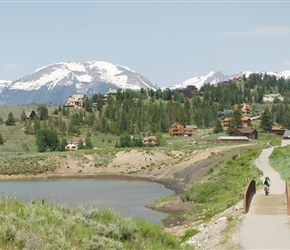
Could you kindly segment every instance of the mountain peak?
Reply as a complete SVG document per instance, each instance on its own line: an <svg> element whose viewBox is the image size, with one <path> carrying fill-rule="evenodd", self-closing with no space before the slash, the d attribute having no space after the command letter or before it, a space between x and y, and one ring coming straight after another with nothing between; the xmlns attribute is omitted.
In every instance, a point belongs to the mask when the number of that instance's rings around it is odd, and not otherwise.
<svg viewBox="0 0 290 250"><path fill-rule="evenodd" d="M42 67L18 80L12 82L9 86L5 84L0 92L0 103L15 104L24 104L33 102L37 103L42 102L48 102L63 103L68 95L77 94L86 94L88 97L95 93L107 93L111 89L131 89L140 90L141 88L148 89L146 88L157 90L158 87L142 75L127 67L102 61L89 61L80 63L70 62L61 62Z"/></svg>

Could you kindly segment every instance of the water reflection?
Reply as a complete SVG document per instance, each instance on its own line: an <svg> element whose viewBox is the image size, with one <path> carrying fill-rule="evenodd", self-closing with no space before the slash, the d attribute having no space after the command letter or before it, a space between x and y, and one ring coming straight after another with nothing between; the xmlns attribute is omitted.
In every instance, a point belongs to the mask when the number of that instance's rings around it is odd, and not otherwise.
<svg viewBox="0 0 290 250"><path fill-rule="evenodd" d="M0 190L3 195L15 195L27 201L44 199L52 203L63 204L67 204L74 207L79 207L90 208L94 207L99 208L110 208L121 215L126 217L147 219L146 220L153 224L162 224L162 220L168 216L167 214L155 211L145 207L165 195L170 195L174 193L172 190L166 189L163 185L156 183L142 181L110 180L84 179L60 179L50 180L34 180L0 181Z"/></svg>

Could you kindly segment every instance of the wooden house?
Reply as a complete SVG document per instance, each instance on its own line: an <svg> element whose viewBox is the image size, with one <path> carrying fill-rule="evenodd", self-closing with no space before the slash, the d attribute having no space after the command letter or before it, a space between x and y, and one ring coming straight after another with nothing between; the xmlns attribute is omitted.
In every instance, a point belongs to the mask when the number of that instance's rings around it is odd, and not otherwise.
<svg viewBox="0 0 290 250"><path fill-rule="evenodd" d="M251 119L248 117L243 117L241 118L242 122L242 126L246 127L250 127L251 125Z"/></svg>
<svg viewBox="0 0 290 250"><path fill-rule="evenodd" d="M82 108L85 107L85 102L87 98L86 95L78 94L74 94L76 95L72 95L67 97L66 106L78 108Z"/></svg>
<svg viewBox="0 0 290 250"><path fill-rule="evenodd" d="M66 145L65 150L69 151L73 151L78 150L78 148L77 144L70 143Z"/></svg>
<svg viewBox="0 0 290 250"><path fill-rule="evenodd" d="M271 133L278 135L283 135L284 133L287 129L285 127L277 125L276 125L272 127Z"/></svg>
<svg viewBox="0 0 290 250"><path fill-rule="evenodd" d="M32 119L37 118L37 115L35 111L33 110L31 111L26 111L24 112L26 117L26 119Z"/></svg>
<svg viewBox="0 0 290 250"><path fill-rule="evenodd" d="M243 117L241 118L242 124L242 126L246 127L250 127L251 125L251 118L247 117ZM223 119L222 122L222 126L225 127L229 127L229 123L233 120L232 119L231 117L227 117Z"/></svg>
<svg viewBox="0 0 290 250"><path fill-rule="evenodd" d="M170 134L175 136L179 136L183 135L184 131L184 126L180 123L173 123L175 124L171 125L170 132Z"/></svg>
<svg viewBox="0 0 290 250"><path fill-rule="evenodd" d="M198 90L196 86L192 85L189 85L184 88L177 88L173 90L172 91L173 97L174 95L175 91L176 92L180 94L184 97L190 97L192 93L194 93Z"/></svg>
<svg viewBox="0 0 290 250"><path fill-rule="evenodd" d="M227 117L223 119L222 122L222 126L225 127L229 127L229 123L231 122L232 118L231 117Z"/></svg>
<svg viewBox="0 0 290 250"><path fill-rule="evenodd" d="M74 137L72 140L71 144L73 144L78 145L78 144L81 139L82 142L84 147L86 144L85 145L86 139L86 137Z"/></svg>
<svg viewBox="0 0 290 250"><path fill-rule="evenodd" d="M148 137L144 137L142 142L144 146L157 146L157 140L155 136L150 136Z"/></svg>
<svg viewBox="0 0 290 250"><path fill-rule="evenodd" d="M240 107L241 112L244 114L250 114L252 113L252 109L250 104L246 103L241 103L243 104L238 105L240 104L235 104L234 107L234 109L238 109Z"/></svg>
<svg viewBox="0 0 290 250"><path fill-rule="evenodd" d="M184 135L187 136L196 136L197 134L197 126L195 125L186 125L184 129Z"/></svg>
<svg viewBox="0 0 290 250"><path fill-rule="evenodd" d="M230 78L232 79L230 80L239 80L239 81L243 79L243 76L234 76Z"/></svg>
<svg viewBox="0 0 290 250"><path fill-rule="evenodd" d="M248 138L253 140L254 139L258 139L258 133L256 129L250 128L235 128L233 134L235 136L244 136L248 137Z"/></svg>

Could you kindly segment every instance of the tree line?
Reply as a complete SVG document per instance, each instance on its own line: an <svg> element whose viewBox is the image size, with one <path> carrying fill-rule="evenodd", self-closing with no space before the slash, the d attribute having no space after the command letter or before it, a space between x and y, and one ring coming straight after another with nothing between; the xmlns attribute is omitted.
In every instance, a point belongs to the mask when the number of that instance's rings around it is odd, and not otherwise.
<svg viewBox="0 0 290 250"><path fill-rule="evenodd" d="M290 129L290 111L289 107L290 81L282 78L278 79L275 76L252 74L247 78L244 76L242 80L232 80L222 84L214 85L206 84L200 89L198 93L192 92L185 96L178 92L168 89L163 90L159 89L155 91L154 90L142 89L139 93L129 89L123 91L119 89L115 96L109 95L104 106L105 95L98 93L93 94L91 98L87 98L85 102L85 109L76 109L60 105L54 111L52 115L49 115L46 105L39 105L37 112L37 119L27 119L24 110L20 120L25 124L25 133L37 135L40 129L44 135L46 130L55 131L56 135L62 138L68 135L80 136L81 128L88 128L93 132L110 133L114 135L123 136L120 145L127 145L125 134L131 135L135 135L135 138L152 135L159 133L169 133L171 125L177 122L186 125L196 125L200 128L215 128L215 132L221 132L221 120L226 117L241 117L243 114L237 114L233 108L234 104L248 103L252 104L253 110L253 116L258 114L262 111L255 109L255 103L263 104L263 95L271 93L281 93L284 97L284 101L274 100L271 109L267 110L263 118L266 122L260 123L268 126L263 125L262 130L266 131L270 129L270 125L276 123ZM15 120L11 112L6 120L5 125L11 125L15 124ZM232 132L233 126L240 125L238 119L232 119L237 121L230 126L228 133ZM225 110L231 110L234 112L227 114L220 114ZM140 141L137 141L133 143L140 146ZM55 144L50 148L55 150Z"/></svg>

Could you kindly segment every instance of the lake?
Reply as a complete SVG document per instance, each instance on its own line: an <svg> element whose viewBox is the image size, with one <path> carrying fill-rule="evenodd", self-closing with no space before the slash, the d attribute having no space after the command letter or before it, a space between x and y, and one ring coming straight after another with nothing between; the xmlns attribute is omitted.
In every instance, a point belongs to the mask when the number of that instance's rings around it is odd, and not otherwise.
<svg viewBox="0 0 290 250"><path fill-rule="evenodd" d="M2 195L15 195L26 201L45 199L48 203L65 204L74 207L83 207L87 209L94 207L102 209L105 208L110 208L119 214L125 217L140 218L147 220L150 224L158 224L163 225L162 220L166 218L168 214L152 210L146 207L163 196L171 195L175 193L164 186L158 183L142 181L114 180L84 179L50 179L46 180L28 180L0 181L0 191Z"/></svg>

